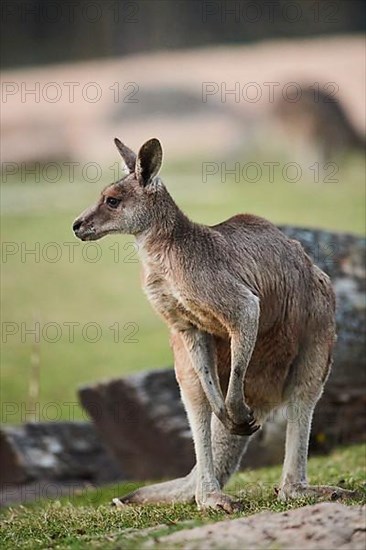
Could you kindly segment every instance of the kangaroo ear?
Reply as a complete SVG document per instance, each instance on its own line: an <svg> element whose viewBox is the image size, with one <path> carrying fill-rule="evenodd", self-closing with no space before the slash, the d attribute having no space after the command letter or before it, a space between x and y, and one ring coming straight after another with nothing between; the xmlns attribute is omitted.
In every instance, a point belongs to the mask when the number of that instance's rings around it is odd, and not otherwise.
<svg viewBox="0 0 366 550"><path fill-rule="evenodd" d="M123 160L129 171L129 172L133 172L135 168L136 160L136 154L129 148L124 144L117 138L115 138L114 141L115 144L122 157Z"/></svg>
<svg viewBox="0 0 366 550"><path fill-rule="evenodd" d="M158 139L152 138L143 144L138 154L136 163L135 172L138 180L142 186L146 186L151 183L158 173L162 163L163 154L161 145Z"/></svg>

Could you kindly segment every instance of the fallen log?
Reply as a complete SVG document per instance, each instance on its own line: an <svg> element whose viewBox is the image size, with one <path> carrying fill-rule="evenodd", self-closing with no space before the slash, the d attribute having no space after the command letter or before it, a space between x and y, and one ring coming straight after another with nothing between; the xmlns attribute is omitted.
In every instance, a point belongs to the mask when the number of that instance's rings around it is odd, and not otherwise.
<svg viewBox="0 0 366 550"><path fill-rule="evenodd" d="M88 422L46 422L44 423L29 423L13 426L2 426L0 432L0 489L15 484L25 484L40 480L47 480L51 482L87 481L92 484L97 484L114 481L123 477L120 468L115 460L98 436L94 426Z"/></svg>

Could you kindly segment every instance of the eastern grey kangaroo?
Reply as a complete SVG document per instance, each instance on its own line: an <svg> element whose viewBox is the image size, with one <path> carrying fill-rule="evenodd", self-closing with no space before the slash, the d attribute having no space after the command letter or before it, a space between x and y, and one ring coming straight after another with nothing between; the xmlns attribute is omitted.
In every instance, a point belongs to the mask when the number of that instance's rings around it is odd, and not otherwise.
<svg viewBox="0 0 366 550"><path fill-rule="evenodd" d="M136 238L142 265L144 290L153 306L169 325L177 378L193 435L197 464L186 477L142 488L120 499L115 499L115 503L174 502L196 501L199 508L221 508L230 513L240 505L221 490L237 467L251 436L263 423L270 412L283 405L289 408L283 473L278 495L280 499L305 495L339 496L348 493L336 487L307 485L306 472L309 435L313 411L329 374L335 334L335 298L328 276L312 263L299 243L288 238L270 222L250 214L240 214L214 226L206 226L191 221L177 206L158 175L162 162L162 147L156 138L144 143L137 155L119 140L114 140L129 172L126 177L106 187L95 205L83 212L73 224L75 235L84 241L95 240L112 233L133 234Z"/></svg>

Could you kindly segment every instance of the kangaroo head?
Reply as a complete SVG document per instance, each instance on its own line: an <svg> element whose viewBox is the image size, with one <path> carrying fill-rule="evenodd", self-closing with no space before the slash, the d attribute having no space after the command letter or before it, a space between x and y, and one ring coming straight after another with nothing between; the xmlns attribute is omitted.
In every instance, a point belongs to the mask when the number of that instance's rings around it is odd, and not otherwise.
<svg viewBox="0 0 366 550"><path fill-rule="evenodd" d="M159 201L157 195L166 192L165 188L157 176L162 163L162 148L160 142L154 138L143 144L137 155L116 137L115 143L129 172L125 178L108 186L103 190L97 203L84 211L74 222L73 227L76 236L82 240L97 240L110 233L121 233L137 235L149 228L156 218L159 208Z"/></svg>

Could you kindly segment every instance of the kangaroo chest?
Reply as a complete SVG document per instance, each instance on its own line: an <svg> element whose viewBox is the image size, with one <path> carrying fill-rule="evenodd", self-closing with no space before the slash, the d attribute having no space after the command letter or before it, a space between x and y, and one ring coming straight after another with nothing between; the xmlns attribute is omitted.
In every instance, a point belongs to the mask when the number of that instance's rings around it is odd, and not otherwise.
<svg viewBox="0 0 366 550"><path fill-rule="evenodd" d="M148 266L144 265L143 272L143 288L150 302L157 313L162 316L169 326L177 330L185 330L193 325L203 331L222 336L227 334L213 313L201 303L179 287L173 279L166 273L162 270L154 269Z"/></svg>

